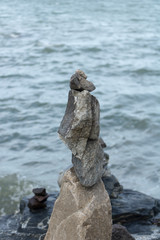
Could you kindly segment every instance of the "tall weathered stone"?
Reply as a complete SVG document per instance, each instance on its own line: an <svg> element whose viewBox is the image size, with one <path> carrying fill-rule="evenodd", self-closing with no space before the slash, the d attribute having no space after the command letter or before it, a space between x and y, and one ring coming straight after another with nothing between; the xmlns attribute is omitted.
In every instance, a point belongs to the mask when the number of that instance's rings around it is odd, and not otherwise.
<svg viewBox="0 0 160 240"><path fill-rule="evenodd" d="M97 184L92 187L88 188L82 186L75 174L73 167L72 169L66 172L63 178L62 183L60 194L58 198L55 203L53 212L50 219L49 228L45 240L111 240L112 225L111 208L109 197L107 193L101 180Z"/></svg>
<svg viewBox="0 0 160 240"><path fill-rule="evenodd" d="M99 104L96 98L89 93L89 92L85 90L81 92L76 91L72 89L69 93L67 106L64 117L63 118L58 131L60 137L67 145L72 152L75 157L81 159L84 154L86 147L88 139L96 140L99 136L99 117L100 109Z"/></svg>
<svg viewBox="0 0 160 240"><path fill-rule="evenodd" d="M80 92L73 90L72 89L69 93L68 102L65 114L59 128L58 132L60 137L67 145L72 152L77 158L81 158L82 157L86 147L88 137L89 137L91 131L92 125L92 111L91 100L92 98L89 92L84 90L85 91Z"/></svg>

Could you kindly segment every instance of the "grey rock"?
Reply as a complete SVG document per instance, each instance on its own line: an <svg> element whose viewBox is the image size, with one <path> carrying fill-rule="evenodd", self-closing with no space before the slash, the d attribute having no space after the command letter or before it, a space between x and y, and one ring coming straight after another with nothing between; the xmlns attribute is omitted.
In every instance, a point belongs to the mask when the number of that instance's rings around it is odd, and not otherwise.
<svg viewBox="0 0 160 240"><path fill-rule="evenodd" d="M103 163L104 172L107 168L108 171L108 169L109 155L108 154L104 152Z"/></svg>
<svg viewBox="0 0 160 240"><path fill-rule="evenodd" d="M74 90L70 90L69 95L68 102L65 114L60 125L58 132L60 137L67 145L72 152L77 158L81 158L82 157L86 147L87 141L91 131L92 123L92 119L91 98L92 100L90 93L87 91L79 92Z"/></svg>
<svg viewBox="0 0 160 240"><path fill-rule="evenodd" d="M135 234L136 239L156 240L160 240L160 228L155 223L160 217L160 200L155 199L137 191L129 190L124 189L122 195L121 193L118 199L111 199L112 209L112 217L114 223L121 222L127 229L131 234ZM12 215L0 217L0 239L3 240L42 240L47 232L49 219L52 212L53 206L58 195L58 193L56 192L48 195L50 196L47 201L47 208L43 209L36 210L33 212L30 211L27 206L28 202L28 198L24 198L21 202L21 212ZM90 188L87 189L90 191Z"/></svg>
<svg viewBox="0 0 160 240"><path fill-rule="evenodd" d="M124 226L118 224L114 224L112 227L112 240L135 240L135 238L131 236L131 235Z"/></svg>
<svg viewBox="0 0 160 240"><path fill-rule="evenodd" d="M103 139L100 137L99 140L100 143L102 148L106 148L107 146Z"/></svg>
<svg viewBox="0 0 160 240"><path fill-rule="evenodd" d="M103 163L104 153L102 148L98 140L88 140L85 151L81 159L76 158L73 154L72 157L72 162L77 176L79 180L82 185L88 187L92 186L102 177L103 171Z"/></svg>
<svg viewBox="0 0 160 240"><path fill-rule="evenodd" d="M92 122L91 131L89 137L89 139L95 140L99 138L100 126L100 108L98 100L93 96L91 94L91 104L92 118Z"/></svg>
<svg viewBox="0 0 160 240"><path fill-rule="evenodd" d="M122 193L120 193L117 199L111 199L112 209L112 214L113 222L115 223L119 223L119 222L123 223L136 221L143 220L147 221L147 219L150 219L160 212L160 200L157 200L145 194L141 193L140 192L127 189L124 189Z"/></svg>
<svg viewBox="0 0 160 240"><path fill-rule="evenodd" d="M58 131L60 137L67 145L72 152L74 156L80 159L81 159L85 151L88 139L98 139L99 135L99 113L100 111L99 104L96 98L89 93L89 92L85 90L81 92L76 91L72 89L69 93L68 102L64 117L63 118Z"/></svg>
<svg viewBox="0 0 160 240"><path fill-rule="evenodd" d="M123 189L123 186L121 185L120 184L116 177L113 175L109 175L111 176L102 177L102 180L108 193L111 199L112 198L118 198L119 194L122 193Z"/></svg>
<svg viewBox="0 0 160 240"><path fill-rule="evenodd" d="M108 159L109 161L108 156L108 154L106 153L105 152L103 158L102 162L103 170L102 177L105 177L103 178L108 177L106 178L111 177L111 175L110 171L107 166L108 164ZM59 174L57 182L60 188L61 186L63 177L66 171L73 167L73 164L70 164L70 165L66 167L66 168L59 172Z"/></svg>
<svg viewBox="0 0 160 240"><path fill-rule="evenodd" d="M86 90L90 92L96 89L95 88L95 87L93 83L87 80L86 81L87 77L83 71L79 70L78 70L74 73L76 74L73 74L70 80L70 88L75 90L80 91Z"/></svg>

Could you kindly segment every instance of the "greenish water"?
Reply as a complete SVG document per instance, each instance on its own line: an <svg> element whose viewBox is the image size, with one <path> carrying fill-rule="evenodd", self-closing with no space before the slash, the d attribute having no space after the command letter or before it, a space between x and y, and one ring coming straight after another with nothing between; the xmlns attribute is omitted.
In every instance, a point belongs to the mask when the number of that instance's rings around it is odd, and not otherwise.
<svg viewBox="0 0 160 240"><path fill-rule="evenodd" d="M71 163L71 153L58 138L57 130L64 113L69 89L69 80L74 71L79 68L86 72L89 80L93 81L97 88L93 93L99 100L101 108L101 135L107 143L111 170L125 187L138 190L155 197L160 198L160 103L160 40L159 36L160 30L160 3L154 0L130 1L121 0L117 1L77 1L69 0L23 1L25 0L1 1L0 9L0 119L0 214L15 212L20 197L31 193L31 188L45 186L48 191L58 190L57 179L59 171Z"/></svg>

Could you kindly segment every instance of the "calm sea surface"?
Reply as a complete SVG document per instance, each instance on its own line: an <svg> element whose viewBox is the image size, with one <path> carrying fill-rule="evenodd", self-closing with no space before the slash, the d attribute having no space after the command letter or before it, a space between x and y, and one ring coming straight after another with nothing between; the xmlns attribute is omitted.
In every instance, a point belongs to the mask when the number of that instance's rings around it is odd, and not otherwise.
<svg viewBox="0 0 160 240"><path fill-rule="evenodd" d="M156 197L160 199L160 2L156 0L121 0L117 1L101 0L97 1L49 0L43 1L8 0L0 2L0 211L1 215L14 212L21 197L31 193L32 187L46 187L48 192L58 190L57 179L59 172L71 163L71 153L58 137L57 130L65 110L69 88L69 79L76 69L82 69L96 86L96 90L92 93L99 99L101 110L101 135L109 147L105 150L110 154L110 169L124 187L134 189Z"/></svg>

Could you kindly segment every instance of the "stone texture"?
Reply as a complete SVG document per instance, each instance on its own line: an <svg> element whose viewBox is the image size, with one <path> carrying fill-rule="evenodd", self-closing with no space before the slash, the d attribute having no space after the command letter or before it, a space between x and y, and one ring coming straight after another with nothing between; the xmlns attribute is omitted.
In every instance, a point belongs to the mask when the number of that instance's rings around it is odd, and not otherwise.
<svg viewBox="0 0 160 240"><path fill-rule="evenodd" d="M131 235L124 226L118 224L114 224L112 228L112 240L135 240L135 238L131 236Z"/></svg>
<svg viewBox="0 0 160 240"><path fill-rule="evenodd" d="M92 122L91 131L89 137L89 139L93 140L97 140L99 139L100 125L100 106L98 101L95 97L91 95L91 104L92 118Z"/></svg>
<svg viewBox="0 0 160 240"><path fill-rule="evenodd" d="M109 198L107 193L101 180L97 184L90 188L86 188L81 185L72 167L72 169L66 172L64 176L59 197L56 201L54 207L51 217L47 234L46 235L45 240L107 240L111 239L112 226L111 213L111 207Z"/></svg>
<svg viewBox="0 0 160 240"><path fill-rule="evenodd" d="M122 185L120 185L119 181L117 179L114 175L112 175L108 176L102 177L102 180L108 193L111 199L112 198L118 198L119 194L122 193L123 189Z"/></svg>
<svg viewBox="0 0 160 240"><path fill-rule="evenodd" d="M82 158L80 159L76 158L73 154L72 157L72 162L77 176L79 180L82 185L87 187L92 186L102 177L103 171L103 163L104 153L102 148L98 140L89 140L87 143L85 151Z"/></svg>
<svg viewBox="0 0 160 240"><path fill-rule="evenodd" d="M87 141L90 135L92 126L92 106L91 104L92 98L89 92L87 91L78 92L73 90L72 89L69 93L68 102L65 114L60 125L58 132L60 137L67 145L72 152L77 158L81 158L82 157L86 147Z"/></svg>
<svg viewBox="0 0 160 240"><path fill-rule="evenodd" d="M160 228L158 223L160 218L160 200L155 199L150 197L152 200L146 206L146 201L145 199L149 197L142 193L124 189L123 191L125 194L120 194L119 198L120 200L115 199L111 199L111 204L113 205L113 209L112 213L114 222L122 222L130 233L134 235L137 240L160 240ZM58 195L58 191L52 194L49 194L49 197L46 203L47 207L45 209L41 209L30 211L27 206L28 204L28 196L21 201L20 212L12 215L0 217L0 240L43 240L48 228L48 221L51 215L54 204L56 199ZM134 194L134 203L133 212L127 212L126 214L126 208L121 198L124 198L127 193L126 201L128 201L128 206L133 203L129 201L132 199ZM152 210L148 211L150 214L150 219L148 215L146 220L145 216L141 215L138 205L140 200L141 203L141 210L143 209L144 213L148 207ZM120 217L118 209L121 209ZM129 209L132 211L132 205ZM136 216L136 211L139 213ZM131 217L133 213L133 218ZM128 191L130 194L128 195Z"/></svg>
<svg viewBox="0 0 160 240"><path fill-rule="evenodd" d="M119 222L123 223L127 223L135 221L143 220L147 221L147 219L150 219L160 212L160 200L157 200L145 194L135 191L128 189L124 189L117 199L111 199L112 208L112 212L113 222L115 223L119 223Z"/></svg>
<svg viewBox="0 0 160 240"><path fill-rule="evenodd" d="M107 146L103 139L100 137L99 140L100 143L102 148L106 148Z"/></svg>
<svg viewBox="0 0 160 240"><path fill-rule="evenodd" d="M96 89L95 88L95 87L93 83L87 80L86 81L87 77L83 71L79 70L78 70L74 73L76 74L73 74L70 80L70 88L75 90L80 91L86 90L90 92Z"/></svg>
<svg viewBox="0 0 160 240"><path fill-rule="evenodd" d="M50 195L46 203L46 208L42 209L38 209L31 211L30 210L27 205L28 205L28 198L26 197L21 200L20 207L20 212L17 213L12 215L0 217L0 240L43 240L47 231L48 227L48 223L50 216L51 215L54 203L58 195L58 192L53 193L55 194L50 194Z"/></svg>

